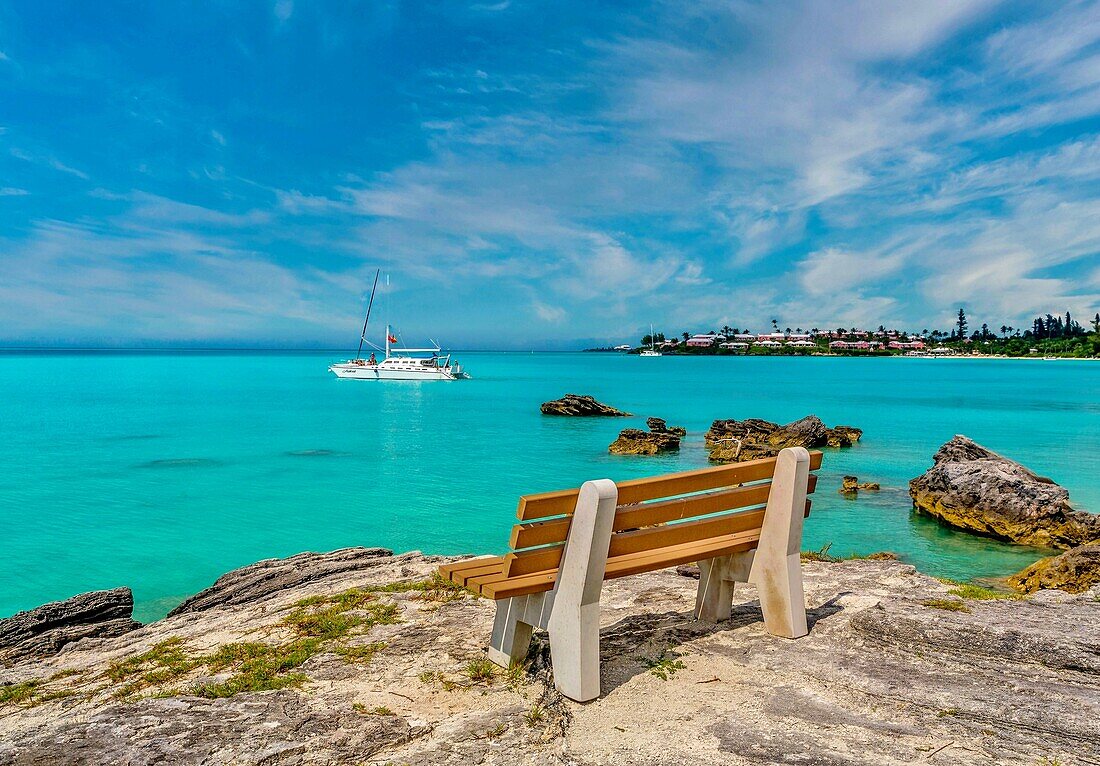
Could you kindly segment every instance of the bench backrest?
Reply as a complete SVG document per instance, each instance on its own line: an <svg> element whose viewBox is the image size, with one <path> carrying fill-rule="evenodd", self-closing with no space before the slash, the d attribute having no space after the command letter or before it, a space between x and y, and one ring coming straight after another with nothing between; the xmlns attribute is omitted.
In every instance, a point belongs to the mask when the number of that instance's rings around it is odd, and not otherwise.
<svg viewBox="0 0 1100 766"><path fill-rule="evenodd" d="M776 458L763 459L617 483L618 501L608 553L609 558L658 549L761 528L775 470ZM503 576L509 578L555 569L560 563L572 513L576 506L579 488L520 497L517 515L521 522L513 528L510 543L512 552L505 557ZM810 470L820 468L822 452L810 452ZM806 493L812 493L816 486L816 475L810 474Z"/></svg>

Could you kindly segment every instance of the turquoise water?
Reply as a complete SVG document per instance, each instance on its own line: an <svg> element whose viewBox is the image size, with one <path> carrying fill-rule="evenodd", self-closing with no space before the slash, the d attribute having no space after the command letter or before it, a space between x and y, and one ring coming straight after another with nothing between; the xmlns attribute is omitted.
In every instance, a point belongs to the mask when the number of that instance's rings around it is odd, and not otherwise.
<svg viewBox="0 0 1100 766"><path fill-rule="evenodd" d="M826 358L696 357L647 359L609 354L458 354L475 379L452 383L375 383L334 380L325 367L339 355L316 353L73 354L0 354L0 531L0 616L91 589L128 585L136 592L138 619L152 619L231 568L268 557L361 544L444 553L503 551L519 494L574 486L589 478L621 479L705 465L702 434L713 418L759 417L786 422L813 412L828 423L859 425L866 435L855 449L827 451L812 515L807 522L805 548L831 543L833 554L894 550L927 573L958 578L1000 576L1019 569L1043 553L959 534L911 514L905 483L927 467L937 446L961 432L1068 486L1076 506L1100 512L1100 364L1092 362ZM622 427L641 424L644 416L660 416L690 429L679 456L651 458L610 456L605 449ZM576 420L542 417L537 405L568 392L586 393L637 414L638 418ZM883 483L883 492L846 501L835 492L844 473Z"/></svg>

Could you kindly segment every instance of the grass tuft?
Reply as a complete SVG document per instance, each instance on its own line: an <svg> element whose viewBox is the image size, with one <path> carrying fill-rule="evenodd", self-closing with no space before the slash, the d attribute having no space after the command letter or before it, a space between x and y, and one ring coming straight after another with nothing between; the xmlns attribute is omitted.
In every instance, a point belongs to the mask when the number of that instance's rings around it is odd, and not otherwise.
<svg viewBox="0 0 1100 766"><path fill-rule="evenodd" d="M540 705L536 703L524 716L524 719L529 728L534 728L545 719L545 709Z"/></svg>
<svg viewBox="0 0 1100 766"><path fill-rule="evenodd" d="M105 673L113 682L127 682L113 695L119 698L127 697L151 685L162 684L180 677L203 663L203 658L188 656L183 639L176 637L171 637L156 644L146 652L126 659L110 663Z"/></svg>
<svg viewBox="0 0 1100 766"><path fill-rule="evenodd" d="M834 556L829 553L832 543L827 543L818 550L814 551L802 551L799 558L803 561L834 563L841 561L841 558Z"/></svg>
<svg viewBox="0 0 1100 766"><path fill-rule="evenodd" d="M464 673L473 683L481 683L490 684L496 675L497 670L497 666L492 662L486 658L477 658L470 661L465 668Z"/></svg>
<svg viewBox="0 0 1100 766"><path fill-rule="evenodd" d="M1019 600L1024 598L1023 594L1003 591L993 589L971 583L960 583L949 589L948 593L964 599L975 600Z"/></svg>
<svg viewBox="0 0 1100 766"><path fill-rule="evenodd" d="M365 645L351 646L347 646L336 649L336 653L350 662L367 663L371 661L377 653L385 649L387 645L383 642L375 642Z"/></svg>
<svg viewBox="0 0 1100 766"><path fill-rule="evenodd" d="M36 679L15 684L0 685L0 705L9 704L20 704L32 701L37 687L43 682Z"/></svg>
<svg viewBox="0 0 1100 766"><path fill-rule="evenodd" d="M666 681L687 666L677 657L681 656L673 652L668 656L664 653L657 659L641 658L643 663L647 666L651 674Z"/></svg>
<svg viewBox="0 0 1100 766"><path fill-rule="evenodd" d="M407 582L396 582L381 586L370 587L370 591L384 593L414 593L416 598L421 600L445 603L461 599L469 595L477 595L460 585L444 578L436 572L427 580Z"/></svg>
<svg viewBox="0 0 1100 766"><path fill-rule="evenodd" d="M921 602L923 606L949 611L964 612L969 613L971 610L963 601L950 599L937 599L928 599Z"/></svg>

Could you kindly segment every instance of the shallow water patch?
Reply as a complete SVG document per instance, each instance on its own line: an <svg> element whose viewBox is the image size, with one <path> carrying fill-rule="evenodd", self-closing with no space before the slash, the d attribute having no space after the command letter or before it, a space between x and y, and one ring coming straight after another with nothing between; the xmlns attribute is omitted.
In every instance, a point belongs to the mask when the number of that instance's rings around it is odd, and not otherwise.
<svg viewBox="0 0 1100 766"><path fill-rule="evenodd" d="M285 451L284 455L292 457L339 457L350 456L351 453L347 452L324 449L306 449L300 450Z"/></svg>
<svg viewBox="0 0 1100 766"><path fill-rule="evenodd" d="M214 467L224 465L222 461L206 458L174 458L170 459L159 459L148 461L137 466L139 468L165 469L168 468L187 468Z"/></svg>

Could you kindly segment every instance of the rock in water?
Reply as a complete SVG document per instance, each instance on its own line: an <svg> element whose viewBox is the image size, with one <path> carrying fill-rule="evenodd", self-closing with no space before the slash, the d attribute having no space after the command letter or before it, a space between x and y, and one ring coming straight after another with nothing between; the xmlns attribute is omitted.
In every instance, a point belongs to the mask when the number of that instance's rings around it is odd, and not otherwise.
<svg viewBox="0 0 1100 766"><path fill-rule="evenodd" d="M957 435L936 451L933 468L909 482L909 491L917 511L929 514L958 529L1023 544L1060 548L1070 548L1100 539L1100 516L1073 509L1069 504L1068 491L1051 480L1037 475L1020 464L983 447L965 436Z"/></svg>
<svg viewBox="0 0 1100 766"><path fill-rule="evenodd" d="M283 559L268 559L230 572L222 576L210 587L187 599L169 613L169 617L184 613L205 611L213 607L248 603L274 593L306 583L324 579L338 573L369 569L392 560L393 553L390 549L356 547L336 550L328 553L302 553Z"/></svg>
<svg viewBox="0 0 1100 766"><path fill-rule="evenodd" d="M842 487L838 490L840 494L844 495L850 498L854 498L860 490L869 491L880 491L880 484L876 482L859 482L858 477L849 475L842 478Z"/></svg>
<svg viewBox="0 0 1100 766"><path fill-rule="evenodd" d="M1082 593L1100 583L1100 541L1071 549L1057 556L1042 559L1009 578L1009 585L1025 593L1030 593L1044 589L1058 589L1073 593Z"/></svg>
<svg viewBox="0 0 1100 766"><path fill-rule="evenodd" d="M716 462L737 462L776 456L783 448L799 446L809 448L828 446L850 446L863 435L860 429L849 426L840 426L830 429L816 416L810 415L796 421L783 425L760 419L732 420L715 420L705 435L706 444L710 450L710 460Z"/></svg>
<svg viewBox="0 0 1100 766"><path fill-rule="evenodd" d="M624 412L599 402L591 396L583 395L567 394L560 399L543 403L540 408L543 414L552 415L581 417L604 416L630 416L630 413Z"/></svg>
<svg viewBox="0 0 1100 766"><path fill-rule="evenodd" d="M651 432L660 433L668 433L682 438L687 434L686 428L677 426L673 426L669 427L664 419L655 417L651 417L646 419L646 424Z"/></svg>
<svg viewBox="0 0 1100 766"><path fill-rule="evenodd" d="M631 455L649 455L677 451L680 445L680 437L668 432L645 431L638 429L623 429L618 437L609 447L609 452L614 454Z"/></svg>
<svg viewBox="0 0 1100 766"><path fill-rule="evenodd" d="M134 601L131 589L124 587L116 589L84 593L62 601L49 603L28 611L18 613L0 621L0 660L13 660L26 657L41 657L56 654L68 644L86 638L104 638L118 636L143 626L132 619Z"/></svg>
<svg viewBox="0 0 1100 766"><path fill-rule="evenodd" d="M827 430L826 439L826 446L833 447L850 447L861 438L863 432L859 428L843 425L837 425Z"/></svg>

